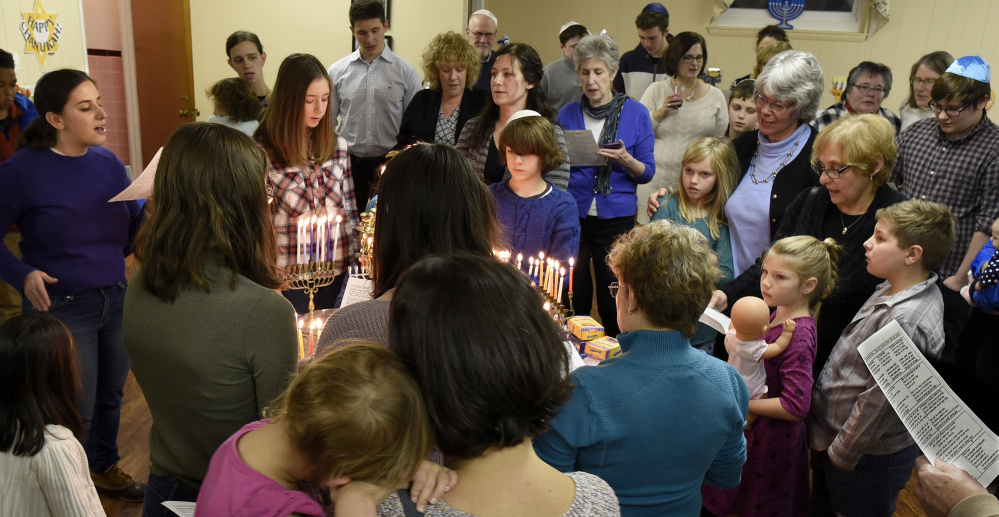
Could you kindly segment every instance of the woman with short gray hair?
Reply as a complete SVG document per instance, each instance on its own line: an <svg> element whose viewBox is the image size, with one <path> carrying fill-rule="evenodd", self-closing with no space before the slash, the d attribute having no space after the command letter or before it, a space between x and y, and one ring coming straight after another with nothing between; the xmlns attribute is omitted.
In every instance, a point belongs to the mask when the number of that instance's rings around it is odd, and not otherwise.
<svg viewBox="0 0 999 517"><path fill-rule="evenodd" d="M799 192L820 184L809 162L816 133L808 125L818 108L823 88L823 74L815 57L810 53L792 50L777 54L766 66L757 79L754 99L757 107L759 129L742 135L733 141L743 174L725 207L725 213L730 228L735 276L747 269L773 241L786 209Z"/></svg>
<svg viewBox="0 0 999 517"><path fill-rule="evenodd" d="M565 130L590 130L599 148L597 155L604 163L600 165L571 165L568 190L577 202L581 229L578 262L574 272L573 284L578 292L574 304L575 314L588 315L592 308L594 281L590 273L590 260L595 270L596 292L599 312L607 334L613 336L617 334L615 302L607 288L615 279L606 262L606 256L615 239L632 228L637 209L636 185L650 182L655 171L653 148L654 137L648 110L639 103L612 89L613 80L618 71L619 49L612 39L603 35L591 35L582 39L575 49L574 62L583 90L581 99L563 106L557 120Z"/></svg>

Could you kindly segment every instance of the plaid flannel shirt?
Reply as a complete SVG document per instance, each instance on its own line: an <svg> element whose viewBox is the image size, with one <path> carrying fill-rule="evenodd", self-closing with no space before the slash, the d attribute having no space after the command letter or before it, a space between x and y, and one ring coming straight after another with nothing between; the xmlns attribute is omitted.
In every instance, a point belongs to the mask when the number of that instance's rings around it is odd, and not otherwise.
<svg viewBox="0 0 999 517"><path fill-rule="evenodd" d="M815 129L817 133L837 120L851 114L846 107L845 100L841 102L833 105L817 114L811 124ZM900 134L902 122L899 116L887 109L880 107L877 113L891 122L896 135Z"/></svg>
<svg viewBox="0 0 999 517"><path fill-rule="evenodd" d="M929 359L939 359L944 345L943 322L943 300L936 284L937 276L932 273L928 279L893 295L887 294L891 287L889 282L882 283L862 307L840 337L813 388L811 411L806 419L811 449L826 451L839 466L854 467L864 454L884 455L897 452L915 443L868 369L858 350L859 345L894 318L919 349Z"/></svg>
<svg viewBox="0 0 999 517"><path fill-rule="evenodd" d="M279 268L297 263L298 223L300 217L321 216L325 214L335 218L338 214L342 216L335 260L335 270L338 275L355 261L359 252L358 240L360 220L357 208L347 145L344 138L338 137L336 150L333 158L321 164L310 162L303 167L287 166L271 161L268 170L268 192L272 199L273 222L277 238ZM330 227L332 233L336 227L335 221Z"/></svg>
<svg viewBox="0 0 999 517"><path fill-rule="evenodd" d="M890 178L908 198L935 202L948 206L957 219L955 247L936 269L945 278L955 275L969 248L973 234L977 231L991 236L991 226L999 216L999 127L985 116L965 137L949 141L942 132L935 118L921 120L913 124L896 138L898 153Z"/></svg>

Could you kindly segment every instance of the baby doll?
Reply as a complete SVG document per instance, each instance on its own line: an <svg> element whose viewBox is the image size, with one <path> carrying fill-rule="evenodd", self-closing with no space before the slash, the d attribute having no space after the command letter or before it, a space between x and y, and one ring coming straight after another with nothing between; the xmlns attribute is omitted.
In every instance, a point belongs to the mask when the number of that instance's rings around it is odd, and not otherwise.
<svg viewBox="0 0 999 517"><path fill-rule="evenodd" d="M767 359L779 355L788 347L796 325L792 319L783 322L783 331L774 343L769 344L763 339L771 325L771 316L770 309L760 297L744 297L736 301L731 311L731 324L724 343L729 356L728 362L739 371L747 385L752 399L764 398L767 392L766 373L761 359Z"/></svg>
<svg viewBox="0 0 999 517"><path fill-rule="evenodd" d="M988 314L999 313L999 254L995 253L999 245L999 218L993 224L991 238L985 244L972 262L968 275L969 279L969 285L962 288L960 292L970 305L977 307Z"/></svg>

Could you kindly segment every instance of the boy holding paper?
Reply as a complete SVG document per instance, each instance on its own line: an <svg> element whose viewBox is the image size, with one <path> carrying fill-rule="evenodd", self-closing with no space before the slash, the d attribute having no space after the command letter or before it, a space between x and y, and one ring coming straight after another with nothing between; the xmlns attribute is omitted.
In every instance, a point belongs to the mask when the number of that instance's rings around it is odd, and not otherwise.
<svg viewBox="0 0 999 517"><path fill-rule="evenodd" d="M933 270L954 246L956 219L944 205L917 200L909 200L878 210L874 235L864 243L869 273L884 280L860 310L838 340L813 389L812 410L807 420L813 471L812 515L840 515L892 516L896 498L908 480L919 449L870 373L858 351L859 345L893 319L898 322L920 351L931 358L938 358L944 346L943 319L943 302Z"/></svg>

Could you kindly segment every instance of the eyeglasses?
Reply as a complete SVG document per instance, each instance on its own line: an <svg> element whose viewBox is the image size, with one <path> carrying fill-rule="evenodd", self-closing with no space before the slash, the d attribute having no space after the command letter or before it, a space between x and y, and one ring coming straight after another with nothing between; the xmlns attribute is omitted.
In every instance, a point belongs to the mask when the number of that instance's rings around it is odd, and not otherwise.
<svg viewBox="0 0 999 517"><path fill-rule="evenodd" d="M915 86L932 86L936 79L924 79L916 77L912 77L910 80L911 84Z"/></svg>
<svg viewBox="0 0 999 517"><path fill-rule="evenodd" d="M681 60L685 63L692 63L694 62L703 63L705 59L703 55L694 56L692 55L682 55Z"/></svg>
<svg viewBox="0 0 999 517"><path fill-rule="evenodd" d="M929 105L933 111L937 114L944 112L950 117L957 117L961 115L963 111L967 109L967 106L960 108L961 109L942 108L935 103L931 101Z"/></svg>
<svg viewBox="0 0 999 517"><path fill-rule="evenodd" d="M772 113L779 115L784 113L790 106L775 101L773 102L769 101L760 94L755 94L754 99L757 109L758 110L762 110L764 106L769 107Z"/></svg>
<svg viewBox="0 0 999 517"><path fill-rule="evenodd" d="M838 179L845 170L853 166L854 165L846 165L838 169L826 169L821 162L816 162L811 165L814 171L820 176L824 173L831 179Z"/></svg>
<svg viewBox="0 0 999 517"><path fill-rule="evenodd" d="M855 88L865 95L872 92L876 96L882 96L886 94L887 90L879 86L875 87L872 87L868 85L862 85L856 84L852 87Z"/></svg>
<svg viewBox="0 0 999 517"><path fill-rule="evenodd" d="M609 286L609 290L612 297L616 298L617 295L620 288L620 286L619 282L612 282Z"/></svg>
<svg viewBox="0 0 999 517"><path fill-rule="evenodd" d="M495 37L497 33L493 32L472 32L471 34L477 39L491 39Z"/></svg>

